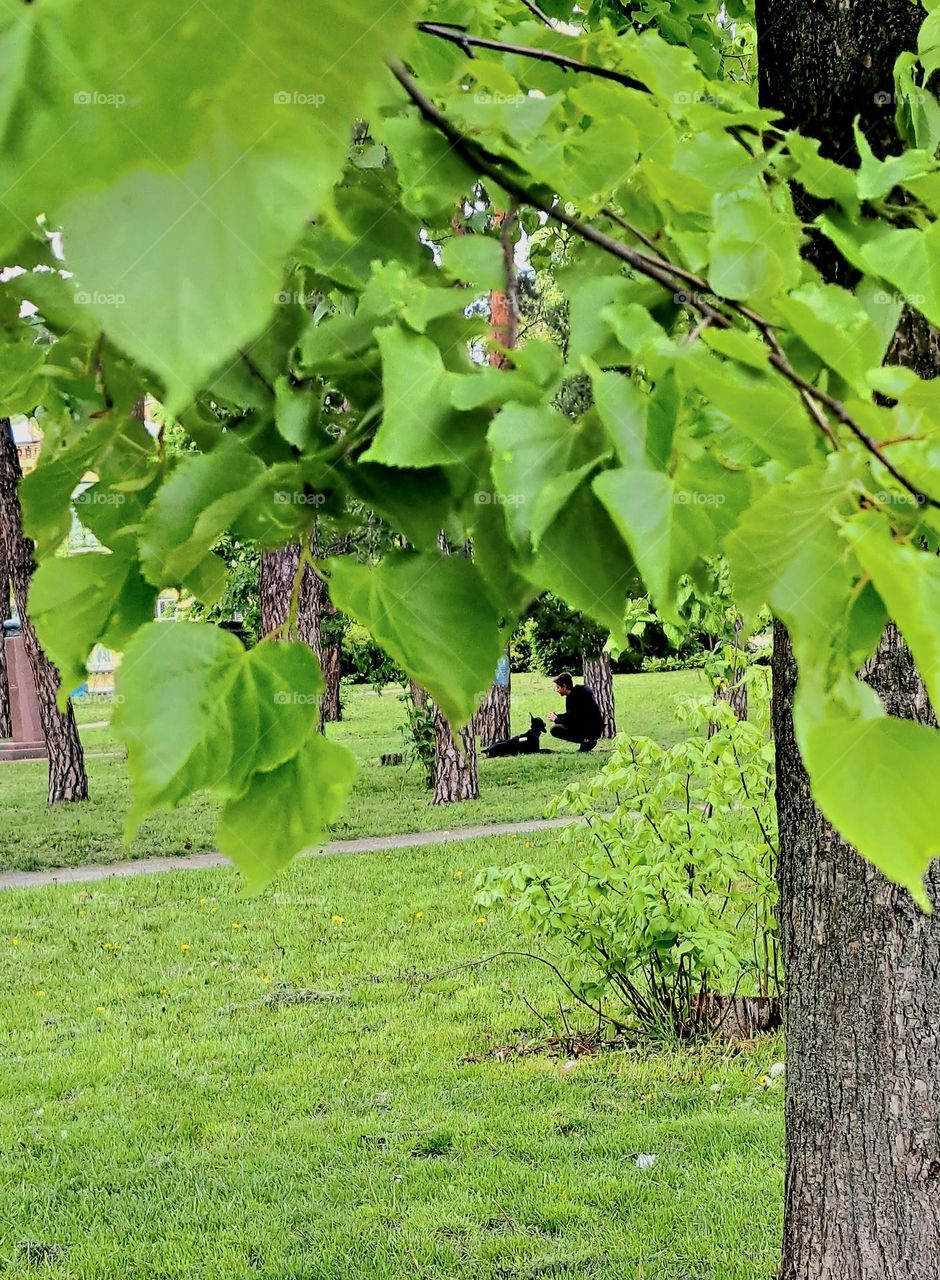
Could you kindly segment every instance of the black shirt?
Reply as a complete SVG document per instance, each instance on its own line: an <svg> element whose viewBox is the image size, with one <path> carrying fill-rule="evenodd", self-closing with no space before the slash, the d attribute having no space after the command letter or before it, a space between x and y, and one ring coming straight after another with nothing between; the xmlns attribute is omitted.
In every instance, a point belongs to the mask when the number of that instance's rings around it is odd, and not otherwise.
<svg viewBox="0 0 940 1280"><path fill-rule="evenodd" d="M603 727L602 716L591 691L584 686L575 686L565 699L566 707L565 711L556 717L556 723L575 733L583 734L585 739L595 738L599 736Z"/></svg>

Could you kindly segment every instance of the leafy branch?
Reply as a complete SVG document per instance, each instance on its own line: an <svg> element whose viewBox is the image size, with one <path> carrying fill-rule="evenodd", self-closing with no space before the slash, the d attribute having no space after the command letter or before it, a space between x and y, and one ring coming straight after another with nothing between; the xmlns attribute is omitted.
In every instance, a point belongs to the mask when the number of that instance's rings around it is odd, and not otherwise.
<svg viewBox="0 0 940 1280"><path fill-rule="evenodd" d="M698 313L706 323L722 330L735 330L733 322L718 306L719 297L705 279L655 253L639 251L570 213L560 201L546 199L527 186L522 177L510 171L511 161L496 154L458 129L448 117L427 97L400 61L390 63L390 70L425 119L445 137L458 155L520 202L532 207L677 296L685 306ZM721 298L719 302L756 326L768 346L767 362L799 391L814 424L833 442L832 431L822 409L827 409L920 505L940 509L940 501L923 491L889 459L875 439L854 419L840 400L813 384L792 367L776 337L773 324L751 308L733 300ZM691 293L686 290L687 285L694 286ZM717 299L715 304L703 294Z"/></svg>

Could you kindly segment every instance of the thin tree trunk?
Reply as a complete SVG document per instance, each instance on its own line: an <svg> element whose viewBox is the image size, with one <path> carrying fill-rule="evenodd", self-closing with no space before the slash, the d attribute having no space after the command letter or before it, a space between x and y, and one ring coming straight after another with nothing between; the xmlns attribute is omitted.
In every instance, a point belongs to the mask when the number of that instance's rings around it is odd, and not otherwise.
<svg viewBox="0 0 940 1280"><path fill-rule="evenodd" d="M512 351L517 344L519 315L518 278L515 263L515 240L516 212L514 207L508 211L497 210L493 217L493 226L499 228L504 267L505 285L504 290L492 290L490 294L490 337L506 350L491 350L488 360L491 367L503 370L511 366L511 357L506 353ZM511 733L511 677L507 665L504 679L495 679L473 720L473 732L484 746L508 738Z"/></svg>
<svg viewBox="0 0 940 1280"><path fill-rule="evenodd" d="M35 565L33 543L24 536L18 489L21 471L9 419L0 418L0 519L8 560L8 570L19 617L24 646L34 680L49 763L48 803L83 801L88 798L88 784L83 751L71 701L61 713L56 701L60 686L59 672L43 652L28 614L28 590Z"/></svg>
<svg viewBox="0 0 940 1280"><path fill-rule="evenodd" d="M0 740L12 737L12 725L8 674L2 632L0 632ZM2 520L0 520L0 616L0 623L7 619L10 609L9 569Z"/></svg>
<svg viewBox="0 0 940 1280"><path fill-rule="evenodd" d="M484 746L509 738L511 731L511 676L507 649L506 655L502 661L499 678L492 684L474 717L473 728L475 735Z"/></svg>
<svg viewBox="0 0 940 1280"><path fill-rule="evenodd" d="M433 707L434 722L435 753L433 779L434 804L445 804L474 799L479 797L474 721L456 733L435 703ZM451 554L451 550L443 530L437 539L442 556Z"/></svg>
<svg viewBox="0 0 940 1280"><path fill-rule="evenodd" d="M922 916L905 891L891 885L842 841L814 806L793 733L792 706L796 674L788 638L779 623L775 626L773 721L776 749L781 937L786 971L787 1079L787 1168L781 1280L934 1280L940 1268L940 915ZM824 155L850 163L854 154L852 125L856 115L878 154L899 150L894 128L893 63L901 51L914 48L923 10L906 0L757 0L761 101L822 140ZM864 674L892 713L926 724L935 720L910 654L892 625ZM910 364L928 378L938 372L936 335L910 312L903 319L888 362ZM812 239L809 254L826 279L852 285L852 274L826 240ZM940 903L940 872L935 862L926 882L932 901ZM812 202L796 191L799 211L807 222L813 214Z"/></svg>
<svg viewBox="0 0 940 1280"><path fill-rule="evenodd" d="M602 739L615 739L617 731L616 726L612 670L609 655L604 651L594 654L582 653L582 675L585 686L591 690L602 716L603 722Z"/></svg>
<svg viewBox="0 0 940 1280"><path fill-rule="evenodd" d="M733 672L730 679L721 681L714 689L713 702L727 702L731 707L738 721L747 721L749 706L748 695L747 672L746 663L742 661L742 665ZM740 651L742 649L741 638L744 623L740 617L735 617L733 648ZM713 722L709 722L708 737L714 736L718 726Z"/></svg>
<svg viewBox="0 0 940 1280"><path fill-rule="evenodd" d="M323 732L325 720L340 718L336 712L339 699L339 659L332 646L323 647L321 632L321 620L328 597L322 579L309 568L305 568L299 592L296 623L280 638L301 641L312 647L320 662L327 688L317 703L318 731ZM300 561L300 544L293 544L283 548L261 551L259 582L262 634L267 635L284 626L289 616L291 600ZM311 550L316 553L316 531L311 534Z"/></svg>
<svg viewBox="0 0 940 1280"><path fill-rule="evenodd" d="M438 805L477 799L479 795L475 742L472 724L455 733L439 709L435 705L434 714L435 748L435 764L433 784L433 802Z"/></svg>

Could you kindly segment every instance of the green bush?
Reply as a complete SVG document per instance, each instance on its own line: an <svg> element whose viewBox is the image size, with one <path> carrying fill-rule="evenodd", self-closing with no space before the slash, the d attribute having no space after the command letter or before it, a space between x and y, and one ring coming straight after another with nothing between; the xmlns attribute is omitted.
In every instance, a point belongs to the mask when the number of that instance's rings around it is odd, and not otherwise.
<svg viewBox="0 0 940 1280"><path fill-rule="evenodd" d="M552 807L584 818L562 831L571 853L571 871L561 876L528 864L484 870L476 882L476 905L483 910L506 905L574 996L617 1030L693 1038L713 1031L717 997L779 994L776 922L775 841L772 746L765 728L737 720L727 704L689 703L679 713L693 720L693 736L667 749L646 738L619 738L608 761L594 778L568 787Z"/></svg>
<svg viewBox="0 0 940 1280"><path fill-rule="evenodd" d="M366 629L356 622L350 622L342 634L342 656L344 676L353 684L371 684L381 689L389 684L406 682L407 678L401 669L372 639Z"/></svg>

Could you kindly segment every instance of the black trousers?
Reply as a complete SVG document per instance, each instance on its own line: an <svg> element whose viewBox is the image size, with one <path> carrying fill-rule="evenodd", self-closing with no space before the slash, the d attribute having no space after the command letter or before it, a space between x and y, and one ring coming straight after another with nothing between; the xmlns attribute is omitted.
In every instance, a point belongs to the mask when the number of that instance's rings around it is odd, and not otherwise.
<svg viewBox="0 0 940 1280"><path fill-rule="evenodd" d="M586 741L597 741L596 737L590 737L584 729L571 729L563 725L553 725L550 730L551 736L561 740L580 744Z"/></svg>

